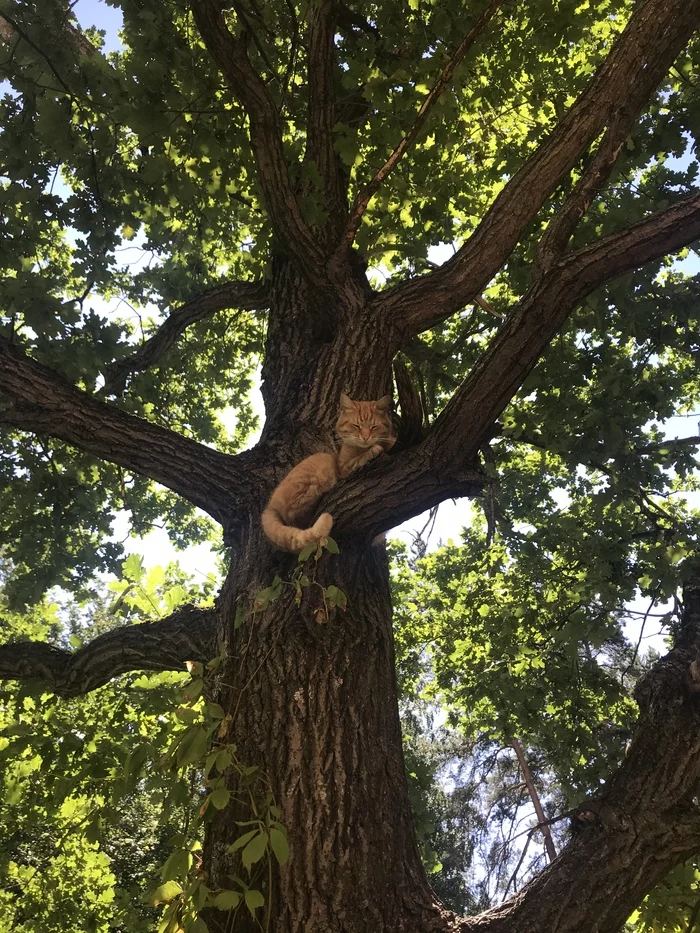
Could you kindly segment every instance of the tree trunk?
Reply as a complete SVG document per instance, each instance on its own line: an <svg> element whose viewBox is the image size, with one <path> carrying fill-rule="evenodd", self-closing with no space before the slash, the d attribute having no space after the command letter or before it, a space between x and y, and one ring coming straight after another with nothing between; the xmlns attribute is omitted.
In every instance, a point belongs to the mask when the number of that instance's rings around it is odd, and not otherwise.
<svg viewBox="0 0 700 933"><path fill-rule="evenodd" d="M252 885L266 893L267 928L283 933L360 933L417 929L440 914L418 854L404 768L397 697L388 563L384 546L366 541L342 545L341 553L308 560L308 575L317 581L304 588L300 606L289 582L298 564L296 557L275 552L259 530L260 502L251 504L250 519L232 534L232 564L218 603L229 657L219 670L214 698L232 717L227 740L235 743L241 764L257 766L268 780L288 834L290 856L284 870L273 864L271 896L267 872ZM359 398L378 397L390 385L390 361L370 328L356 328L351 338L343 330L343 310L333 316L338 324L324 329L323 296L314 295L286 262L275 263L272 288L277 312L271 314L265 365L266 441L273 457L268 493L296 462L318 449L329 449L340 390L345 388ZM255 818L250 799L227 806L209 825L203 858L211 887L233 888L232 872L248 880L238 852L227 854L226 849L250 827L237 824ZM279 599L235 628L236 612L277 577L284 581ZM214 910L206 917L211 929L260 930L242 905L231 928L226 926L226 915ZM338 586L348 597L345 611L325 605L320 584ZM264 780L260 780L252 797L263 795Z"/></svg>
<svg viewBox="0 0 700 933"><path fill-rule="evenodd" d="M287 586L278 600L232 633L243 564L250 568L248 579L253 592L270 584L276 573L288 580L296 559L276 559L255 531L246 553L239 554L222 597L229 638L229 662L221 668L217 700L234 716L228 740L235 741L241 763L259 766L269 779L284 824L289 828L290 859L282 872L274 865L270 928L281 933L354 933L424 928L422 923L439 914L417 851L405 776L397 700L387 558L382 544L324 557L318 564L318 579L339 586L348 595L347 611L330 609L327 621L317 621L322 603L320 587L308 586L300 608L295 605L293 588ZM237 853L226 856L226 848L249 827L235 823L255 817L249 806L228 806L210 825L204 854L211 885L232 888L231 871L246 878ZM259 929L244 909L238 911L234 930ZM255 886L267 887L267 877Z"/></svg>

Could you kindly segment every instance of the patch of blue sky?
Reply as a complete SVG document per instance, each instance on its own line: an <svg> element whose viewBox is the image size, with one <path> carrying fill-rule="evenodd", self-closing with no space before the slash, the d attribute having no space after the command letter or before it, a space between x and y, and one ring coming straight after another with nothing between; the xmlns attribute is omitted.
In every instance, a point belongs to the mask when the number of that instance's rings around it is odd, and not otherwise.
<svg viewBox="0 0 700 933"><path fill-rule="evenodd" d="M78 0L72 5L72 10L83 30L90 27L95 27L104 32L104 52L121 51L124 47L119 37L119 33L123 25L123 17L121 9L117 6L111 5L101 0Z"/></svg>

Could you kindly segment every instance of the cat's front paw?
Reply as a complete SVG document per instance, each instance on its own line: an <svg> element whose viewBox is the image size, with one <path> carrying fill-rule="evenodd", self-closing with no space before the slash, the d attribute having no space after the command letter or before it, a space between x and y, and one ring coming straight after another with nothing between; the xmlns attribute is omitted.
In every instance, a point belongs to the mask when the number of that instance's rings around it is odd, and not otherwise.
<svg viewBox="0 0 700 933"><path fill-rule="evenodd" d="M369 452L373 460L375 458L384 452L384 448L379 444L375 444L370 448Z"/></svg>

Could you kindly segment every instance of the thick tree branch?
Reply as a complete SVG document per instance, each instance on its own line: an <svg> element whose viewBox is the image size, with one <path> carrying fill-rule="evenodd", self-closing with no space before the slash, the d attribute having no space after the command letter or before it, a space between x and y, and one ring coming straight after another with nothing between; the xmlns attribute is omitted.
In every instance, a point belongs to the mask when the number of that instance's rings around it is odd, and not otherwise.
<svg viewBox="0 0 700 933"><path fill-rule="evenodd" d="M460 458L457 463L442 462L434 457L427 440L420 446L388 458L381 457L337 485L319 504L318 511L329 511L334 517L333 535L342 538L370 538L392 528L449 498L477 496L490 479L481 471L475 458Z"/></svg>
<svg viewBox="0 0 700 933"><path fill-rule="evenodd" d="M76 27L66 18L61 25L61 39L78 55L94 56L100 53L80 30ZM27 36L15 20L6 13L0 15L0 39L8 43L15 41L19 38L29 41Z"/></svg>
<svg viewBox="0 0 700 933"><path fill-rule="evenodd" d="M389 316L403 329L405 339L433 326L475 298L502 266L526 228L587 147L607 126L609 130L602 142L600 155L595 157L595 168L567 207L551 244L560 249L559 239L568 233L613 161L621 130L629 121L629 114L637 114L700 23L700 0L647 0L640 4L585 91L542 144L499 194L472 236L450 260L431 273L395 286L377 298L377 312Z"/></svg>
<svg viewBox="0 0 700 933"><path fill-rule="evenodd" d="M249 60L244 39L235 37L226 26L220 4L215 0L194 0L192 7L197 26L210 53L231 85L232 90L247 113L250 123L250 137L259 177L266 204L274 230L282 246L296 262L299 269L312 279L321 280L325 279L323 250L312 234L301 213L300 207L291 185L282 144L282 135L277 109L264 83Z"/></svg>
<svg viewBox="0 0 700 933"><path fill-rule="evenodd" d="M205 663L217 655L217 613L215 609L184 606L161 621L123 626L103 634L75 652L66 651L44 642L14 642L0 646L0 680L37 680L46 683L47 687L60 696L67 697L82 695L109 682L113 678L125 672L147 670L152 671L183 670L186 661L199 661Z"/></svg>
<svg viewBox="0 0 700 933"><path fill-rule="evenodd" d="M106 394L121 394L124 390L127 377L132 373L145 370L159 361L187 328L194 323L210 316L219 311L231 308L256 310L267 308L269 299L267 285L264 281L254 282L244 282L240 281L216 285L194 296L173 311L153 335L131 355L110 366L105 385Z"/></svg>
<svg viewBox="0 0 700 933"><path fill-rule="evenodd" d="M636 112L630 109L614 117L588 167L547 228L538 245L536 269L546 269L563 254L570 238L579 221L585 214L593 198L601 189L609 175L636 120Z"/></svg>
<svg viewBox="0 0 700 933"><path fill-rule="evenodd" d="M601 792L576 809L573 838L554 861L508 903L477 918L466 918L447 927L455 931L487 930L491 933L539 933L546 929L562 933L589 933L593 930L619 930L646 893L676 865L700 850L700 811L695 800L700 782L700 580L697 576L685 586L682 630L674 648L641 679L635 691L641 714L623 764Z"/></svg>
<svg viewBox="0 0 700 933"><path fill-rule="evenodd" d="M334 148L333 128L336 122L336 98L334 85L335 49L334 38L340 5L338 0L323 0L319 3L312 4L309 10L308 39L308 105L306 158L314 162L323 180L325 208L337 224L342 223L347 211L346 191L337 155Z"/></svg>
<svg viewBox="0 0 700 933"><path fill-rule="evenodd" d="M223 454L169 430L122 411L115 406L97 399L67 382L57 373L34 361L4 339L0 337L0 392L14 403L11 407L0 409L0 424L60 439L82 450L156 480L205 510L219 523L228 524L246 510L248 497L258 491L255 474L262 457L257 451L247 451L234 457Z"/></svg>
<svg viewBox="0 0 700 933"><path fill-rule="evenodd" d="M434 105L449 84L455 71L495 13L502 4L502 0L491 0L490 4L473 27L458 46L433 87L424 99L413 124L395 148L387 160L357 195L339 245L341 252L349 249L354 240L360 225L362 217L372 197L409 148L413 144L424 125Z"/></svg>
<svg viewBox="0 0 700 933"><path fill-rule="evenodd" d="M393 364L394 376L401 413L397 441L399 448L406 447L412 447L420 443L425 435L424 424L424 414L419 392L408 368L401 358L397 357Z"/></svg>
<svg viewBox="0 0 700 933"><path fill-rule="evenodd" d="M325 497L319 509L333 513L338 534L365 536L385 531L450 497L474 495L488 482L477 466L477 452L492 436L493 424L522 384L575 305L600 284L700 238L700 193L567 256L538 276L534 284L516 306L479 361L445 407L420 446L388 458L380 458L340 484Z"/></svg>
<svg viewBox="0 0 700 933"><path fill-rule="evenodd" d="M576 304L598 286L645 263L681 248L700 236L700 195L696 195L627 228L565 257L538 277L507 319L481 358L440 415L425 443L433 444L449 462L465 456L473 456L490 435L492 424L507 405Z"/></svg>

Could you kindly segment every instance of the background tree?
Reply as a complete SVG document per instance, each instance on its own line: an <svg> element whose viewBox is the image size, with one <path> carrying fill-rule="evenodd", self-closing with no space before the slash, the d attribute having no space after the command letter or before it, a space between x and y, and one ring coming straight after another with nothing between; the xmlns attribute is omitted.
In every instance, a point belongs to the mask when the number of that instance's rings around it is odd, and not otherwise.
<svg viewBox="0 0 700 933"><path fill-rule="evenodd" d="M163 929L255 929L261 905L268 928L282 931L618 929L653 885L700 848L697 667L700 609L695 563L697 521L672 494L689 487L695 442L666 442L658 422L697 400L697 284L670 264L700 233L694 148L700 117L697 26L700 0L647 0L641 3L431 5L418 0L354 10L340 3L122 3L124 51L103 56L96 32L81 32L62 3L2 2L3 71L13 90L2 100L5 225L0 385L4 452L3 535L9 605L35 600L51 584L85 595L96 570L116 570L120 547L108 539L114 509L127 508L138 531L162 517L176 542L205 539L219 525L229 554L226 576L214 606L170 607L161 620L113 628L71 652L40 639L10 642L0 653L0 676L41 682L59 696L75 698L132 671L176 671L194 661L181 715L186 724L204 688L213 725L190 724L168 746L175 772L210 752L201 869L182 839L174 845L189 888L160 892L172 904ZM535 750L575 809L571 841L515 899L477 919L457 919L435 897L419 857L402 759L388 563L374 536L448 498L481 495L487 520L455 548L394 583L405 598L396 620L407 674L429 680L451 706L455 727ZM374 399L390 390L395 362L402 425L395 450L332 490L321 505L335 516L339 551L331 544L303 575L295 559L273 552L259 532L259 514L274 484L303 456L331 445L339 393ZM637 684L640 720L618 771L629 714L625 683L637 663L619 635L626 604L637 588L656 602L670 597L686 582L675 648ZM253 421L247 392L259 359L266 421L256 447L240 453ZM95 300L116 296L157 318L152 326L95 310ZM133 270L122 262L123 241L133 239L152 260ZM435 268L428 249L443 242L459 245L450 259ZM148 753L134 750L123 780L137 779ZM126 590L151 592L133 564L126 573ZM401 621L424 605L425 638ZM233 405L237 428L227 433L218 414Z"/></svg>

